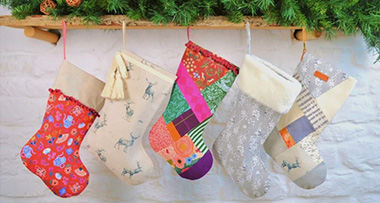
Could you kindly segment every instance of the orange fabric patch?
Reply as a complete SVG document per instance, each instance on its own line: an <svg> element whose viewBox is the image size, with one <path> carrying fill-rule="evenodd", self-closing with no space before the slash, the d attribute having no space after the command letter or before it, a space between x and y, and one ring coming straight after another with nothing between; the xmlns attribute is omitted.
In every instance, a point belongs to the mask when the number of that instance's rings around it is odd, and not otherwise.
<svg viewBox="0 0 380 203"><path fill-rule="evenodd" d="M315 71L314 76L317 77L322 80L326 82L328 81L329 78L330 77L318 71Z"/></svg>
<svg viewBox="0 0 380 203"><path fill-rule="evenodd" d="M283 129L279 131L284 142L288 148L289 148L296 144L295 142L288 131L286 127L284 128Z"/></svg>
<svg viewBox="0 0 380 203"><path fill-rule="evenodd" d="M171 136L174 142L180 139L181 137L179 133L172 122L171 121L168 125L167 123L167 129L168 129Z"/></svg>

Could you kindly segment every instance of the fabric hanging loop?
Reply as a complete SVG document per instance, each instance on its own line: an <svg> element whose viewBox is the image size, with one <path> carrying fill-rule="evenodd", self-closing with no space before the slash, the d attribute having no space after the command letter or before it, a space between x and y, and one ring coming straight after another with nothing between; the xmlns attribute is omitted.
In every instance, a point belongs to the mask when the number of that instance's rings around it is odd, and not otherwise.
<svg viewBox="0 0 380 203"><path fill-rule="evenodd" d="M190 27L188 25L187 30L187 38L189 42L190 40Z"/></svg>
<svg viewBox="0 0 380 203"><path fill-rule="evenodd" d="M107 76L107 80L104 88L101 94L102 98L107 98L113 100L117 100L124 99L124 84L123 80L127 79L129 76L125 63L123 59L122 52L116 52L113 59L111 67ZM125 21L122 22L123 46L123 50L126 51L126 26Z"/></svg>
<svg viewBox="0 0 380 203"><path fill-rule="evenodd" d="M123 50L126 50L126 25L124 20L122 23L123 40Z"/></svg>
<svg viewBox="0 0 380 203"><path fill-rule="evenodd" d="M302 36L303 40L302 38L303 42L303 49L301 59L302 62L304 56L307 51L306 46L306 31L305 27L302 27Z"/></svg>
<svg viewBox="0 0 380 203"><path fill-rule="evenodd" d="M251 55L251 33L250 28L250 24L247 20L246 24L247 40L247 44L248 48L247 46L248 51L248 55Z"/></svg>
<svg viewBox="0 0 380 203"><path fill-rule="evenodd" d="M62 23L63 33L62 31L63 39L63 48L64 60L66 60L66 32L67 28L66 27L66 23L63 19Z"/></svg>

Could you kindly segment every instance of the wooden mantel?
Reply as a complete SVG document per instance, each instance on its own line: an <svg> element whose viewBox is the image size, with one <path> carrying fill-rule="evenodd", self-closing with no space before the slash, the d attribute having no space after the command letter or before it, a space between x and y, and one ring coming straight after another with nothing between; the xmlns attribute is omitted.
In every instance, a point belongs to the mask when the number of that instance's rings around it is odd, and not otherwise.
<svg viewBox="0 0 380 203"><path fill-rule="evenodd" d="M18 20L11 16L0 16L0 26L5 26L17 28L33 27L43 29L62 29L61 21L65 18L67 25L67 29L121 29L122 20L126 22L127 29L182 29L187 27L171 23L164 25L161 24L157 25L152 22L144 20L135 21L123 15L107 15L101 17L101 23L98 25L94 24L84 25L82 18L76 17L70 19L66 16L58 17L55 21L51 16L43 15L27 16L26 19ZM238 23L232 23L224 16L209 16L211 17L201 20L200 20L190 26L193 29L245 29L245 22L249 22L252 29L301 29L300 27L294 26L284 27L268 23L260 17L254 17L248 16L244 17L244 22Z"/></svg>
<svg viewBox="0 0 380 203"><path fill-rule="evenodd" d="M5 26L23 29L26 36L50 42L54 44L59 40L59 35L43 30L44 29L62 29L62 20L65 20L67 24L67 29L122 29L122 22L125 21L127 29L184 29L186 26L177 25L173 23L156 25L155 23L145 20L132 20L124 15L110 15L102 16L100 24L89 23L87 25L83 23L83 19L78 17L69 18L68 16L61 16L54 20L52 16L42 15L29 16L24 19L20 20L8 15L9 16L0 16L0 26ZM295 30L294 36L298 40L302 40L302 28L297 26L288 26L286 27L273 24L268 24L263 18L259 17L245 16L243 22L239 23L232 23L224 16L210 16L210 17L200 20L190 26L191 29L245 29L245 23L249 21L251 29L282 29ZM315 32L308 32L306 39L314 39L319 37L322 33L313 31Z"/></svg>

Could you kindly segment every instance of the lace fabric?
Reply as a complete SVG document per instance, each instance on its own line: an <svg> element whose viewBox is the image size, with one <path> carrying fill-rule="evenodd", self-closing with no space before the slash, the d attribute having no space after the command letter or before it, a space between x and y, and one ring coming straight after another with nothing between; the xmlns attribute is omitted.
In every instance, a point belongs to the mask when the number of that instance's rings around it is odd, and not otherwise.
<svg viewBox="0 0 380 203"><path fill-rule="evenodd" d="M273 129L280 118L281 114L261 104L239 90L237 91L235 100L233 100L231 108L234 109L232 116L224 129L215 142L214 147L214 155L217 160L226 170L240 189L243 192L248 196L254 198L259 197L265 194L269 187L270 181L270 173L261 158L260 154L262 150L262 146L268 135Z"/></svg>

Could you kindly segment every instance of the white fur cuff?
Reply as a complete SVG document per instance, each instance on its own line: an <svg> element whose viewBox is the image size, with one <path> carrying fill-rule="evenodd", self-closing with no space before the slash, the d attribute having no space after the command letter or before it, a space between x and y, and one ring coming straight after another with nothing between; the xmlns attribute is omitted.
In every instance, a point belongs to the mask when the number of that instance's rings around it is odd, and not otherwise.
<svg viewBox="0 0 380 203"><path fill-rule="evenodd" d="M288 112L292 106L301 89L301 84L295 79L288 74L271 64L255 56L246 55L237 80L239 88L246 94L254 99L260 103L268 107L273 109L277 112L284 114Z"/></svg>

